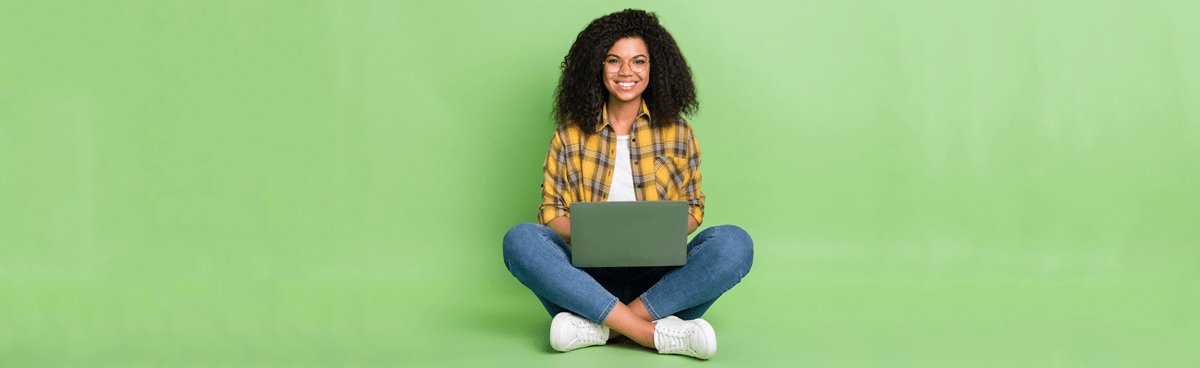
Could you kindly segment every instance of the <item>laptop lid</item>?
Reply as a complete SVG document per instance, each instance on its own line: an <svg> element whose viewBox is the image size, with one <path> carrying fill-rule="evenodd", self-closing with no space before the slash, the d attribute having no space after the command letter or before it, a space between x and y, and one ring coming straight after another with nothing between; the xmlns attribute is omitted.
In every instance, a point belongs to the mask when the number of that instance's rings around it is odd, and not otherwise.
<svg viewBox="0 0 1200 368"><path fill-rule="evenodd" d="M686 260L688 213L687 201L636 201L632 202L574 202L570 204L572 249L572 264L576 267L628 267L651 266L682 266Z"/></svg>

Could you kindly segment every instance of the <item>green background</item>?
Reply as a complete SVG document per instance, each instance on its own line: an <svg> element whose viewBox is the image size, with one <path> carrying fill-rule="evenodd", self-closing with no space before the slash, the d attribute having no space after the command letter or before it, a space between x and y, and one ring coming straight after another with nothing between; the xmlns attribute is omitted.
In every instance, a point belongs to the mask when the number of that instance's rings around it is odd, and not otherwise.
<svg viewBox="0 0 1200 368"><path fill-rule="evenodd" d="M701 113L691 119L704 154L705 226L730 223L742 226L756 239L754 270L705 315L718 331L720 349L709 366L922 367L1200 367L1200 3L1193 1L889 1L666 2L194 1L0 1L0 367L535 365L539 366L692 365L691 358L658 355L625 343L558 354L547 347L549 317L531 293L510 276L501 261L500 238L510 226L536 218L543 157L553 131L548 112L560 62L579 31L593 18L631 6L657 12L690 61L702 101Z"/></svg>

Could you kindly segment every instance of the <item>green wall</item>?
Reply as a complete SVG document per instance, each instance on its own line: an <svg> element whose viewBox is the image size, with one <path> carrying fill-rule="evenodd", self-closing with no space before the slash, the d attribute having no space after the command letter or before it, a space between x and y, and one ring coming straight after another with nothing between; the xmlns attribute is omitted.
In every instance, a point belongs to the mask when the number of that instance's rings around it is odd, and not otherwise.
<svg viewBox="0 0 1200 368"><path fill-rule="evenodd" d="M624 344L560 354L547 350L548 315L500 262L500 239L507 227L535 219L544 154L553 130L548 112L561 58L587 21L630 6L656 11L691 63L703 105L692 119L703 154L708 226L732 222L755 236L756 263L749 276L708 311L722 349L710 363L729 366L912 367L1196 367L1200 362L1200 5L1194 1L954 1L602 2L222 1L111 1L0 1L0 366L202 366L683 365L688 358L660 356Z"/></svg>

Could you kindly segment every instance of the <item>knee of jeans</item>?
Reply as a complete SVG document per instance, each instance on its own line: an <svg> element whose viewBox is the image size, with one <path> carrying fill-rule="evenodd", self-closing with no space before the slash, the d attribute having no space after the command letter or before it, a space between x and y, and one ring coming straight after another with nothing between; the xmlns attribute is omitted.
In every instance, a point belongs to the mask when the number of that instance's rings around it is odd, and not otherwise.
<svg viewBox="0 0 1200 368"><path fill-rule="evenodd" d="M536 239L535 237L540 236L542 225L531 223L522 223L514 226L508 230L503 239L503 254L506 265L513 257L519 257L527 251L532 239Z"/></svg>
<svg viewBox="0 0 1200 368"><path fill-rule="evenodd" d="M738 265L744 267L747 272L753 262L753 243L752 239L748 233L740 227L733 225L722 225L718 227L716 236L722 238L720 253L723 259L731 260L730 264Z"/></svg>

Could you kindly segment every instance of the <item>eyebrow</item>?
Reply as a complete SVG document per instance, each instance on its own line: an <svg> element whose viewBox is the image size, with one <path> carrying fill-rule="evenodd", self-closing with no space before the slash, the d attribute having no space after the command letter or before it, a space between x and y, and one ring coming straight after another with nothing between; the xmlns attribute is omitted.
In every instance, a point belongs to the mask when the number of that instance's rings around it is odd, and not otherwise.
<svg viewBox="0 0 1200 368"><path fill-rule="evenodd" d="M609 54L605 57L615 57L619 59L621 58L620 56L613 54ZM643 57L647 57L648 58L646 55L642 54L638 54L631 58Z"/></svg>

